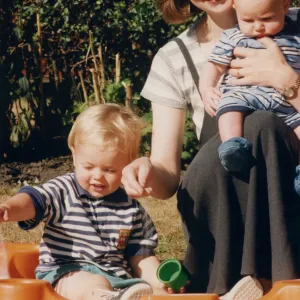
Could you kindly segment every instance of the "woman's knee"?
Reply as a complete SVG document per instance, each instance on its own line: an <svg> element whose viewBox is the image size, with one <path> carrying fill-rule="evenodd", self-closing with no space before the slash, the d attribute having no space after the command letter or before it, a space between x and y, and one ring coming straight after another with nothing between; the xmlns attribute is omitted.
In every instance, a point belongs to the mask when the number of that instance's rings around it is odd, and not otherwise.
<svg viewBox="0 0 300 300"><path fill-rule="evenodd" d="M249 115L245 118L244 127L244 133L245 137L250 136L254 136L259 134L263 132L267 132L271 133L278 134L284 137L286 135L290 134L292 131L275 113L267 111L256 111Z"/></svg>
<svg viewBox="0 0 300 300"><path fill-rule="evenodd" d="M183 219L189 221L186 223L191 223L194 217L194 213L199 210L199 208L206 199L203 195L207 195L211 193L212 186L216 189L218 184L222 184L224 180L226 181L228 177L228 172L223 167L218 156L218 148L221 143L219 136L215 136L206 143L199 151L188 168L184 175L183 180L177 191L178 209ZM216 183L216 173L219 179Z"/></svg>
<svg viewBox="0 0 300 300"><path fill-rule="evenodd" d="M183 181L183 186L198 184L204 185L207 183L211 183L211 180L215 178L215 174L217 173L226 175L226 171L221 165L218 153L218 148L221 143L219 136L215 136L210 140L202 147L200 149L185 173Z"/></svg>

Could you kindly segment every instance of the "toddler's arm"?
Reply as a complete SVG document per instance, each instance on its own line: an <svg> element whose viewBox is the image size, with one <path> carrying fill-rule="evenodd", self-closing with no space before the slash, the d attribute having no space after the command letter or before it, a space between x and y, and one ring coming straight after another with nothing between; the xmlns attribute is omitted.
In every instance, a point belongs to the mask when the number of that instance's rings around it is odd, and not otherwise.
<svg viewBox="0 0 300 300"><path fill-rule="evenodd" d="M205 109L210 116L214 116L221 94L216 87L221 77L227 70L227 66L215 63L209 61L206 64L204 69L202 73L203 75L200 81L200 91L202 99Z"/></svg>
<svg viewBox="0 0 300 300"><path fill-rule="evenodd" d="M157 279L156 272L160 264L160 263L157 257L153 255L149 256L140 255L136 256L133 256L129 258L129 263L133 271L133 275L136 277L144 279L144 280L150 284L154 292L154 294L168 294L165 288L164 289L164 284L162 283Z"/></svg>
<svg viewBox="0 0 300 300"><path fill-rule="evenodd" d="M34 206L30 196L28 194L24 193L20 193L8 199L5 203L1 204L0 205L0 222L22 221L27 220L34 218L36 214L36 210Z"/></svg>

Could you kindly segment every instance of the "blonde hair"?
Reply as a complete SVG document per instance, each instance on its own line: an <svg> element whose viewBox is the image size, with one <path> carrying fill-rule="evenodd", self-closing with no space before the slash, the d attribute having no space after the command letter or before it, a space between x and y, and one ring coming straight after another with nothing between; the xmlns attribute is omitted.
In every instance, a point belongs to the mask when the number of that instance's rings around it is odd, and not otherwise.
<svg viewBox="0 0 300 300"><path fill-rule="evenodd" d="M101 150L112 149L117 149L128 154L131 161L135 159L138 156L140 143L144 122L130 110L117 104L99 104L90 107L83 111L77 118L73 125L68 138L68 145L71 150L76 148L77 144L84 145L94 145L99 146Z"/></svg>
<svg viewBox="0 0 300 300"><path fill-rule="evenodd" d="M185 22L193 15L201 12L201 10L196 7L192 4L190 0L156 0L157 6L160 11L161 11L163 19L168 23L177 24L183 23Z"/></svg>

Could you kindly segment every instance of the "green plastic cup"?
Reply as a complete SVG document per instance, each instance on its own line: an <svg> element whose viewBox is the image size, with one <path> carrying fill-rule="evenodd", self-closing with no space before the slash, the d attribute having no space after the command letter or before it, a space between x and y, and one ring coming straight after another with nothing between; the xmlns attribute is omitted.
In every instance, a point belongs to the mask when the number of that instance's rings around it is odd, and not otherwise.
<svg viewBox="0 0 300 300"><path fill-rule="evenodd" d="M167 259L161 263L157 270L157 278L162 282L168 287L171 287L175 292L179 292L181 287L185 286L188 280L188 276L186 272L183 269L180 263L177 259Z"/></svg>

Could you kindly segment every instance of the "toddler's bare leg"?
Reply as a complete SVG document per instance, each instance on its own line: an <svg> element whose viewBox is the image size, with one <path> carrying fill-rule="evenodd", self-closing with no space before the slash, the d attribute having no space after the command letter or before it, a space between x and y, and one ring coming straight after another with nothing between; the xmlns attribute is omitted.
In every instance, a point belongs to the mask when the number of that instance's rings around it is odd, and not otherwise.
<svg viewBox="0 0 300 300"><path fill-rule="evenodd" d="M88 272L82 271L78 271L74 272L71 272L62 277L55 286L55 291L62 296L68 299L75 300L93 300L93 291L97 289L97 288L101 288L101 290L106 290L111 291L112 287L106 278L100 275L94 274Z"/></svg>
<svg viewBox="0 0 300 300"><path fill-rule="evenodd" d="M243 135L243 125L244 115L242 112L232 111L233 112L228 112L223 114L219 117L218 122L219 131L222 142L226 141L234 137L242 137Z"/></svg>

